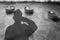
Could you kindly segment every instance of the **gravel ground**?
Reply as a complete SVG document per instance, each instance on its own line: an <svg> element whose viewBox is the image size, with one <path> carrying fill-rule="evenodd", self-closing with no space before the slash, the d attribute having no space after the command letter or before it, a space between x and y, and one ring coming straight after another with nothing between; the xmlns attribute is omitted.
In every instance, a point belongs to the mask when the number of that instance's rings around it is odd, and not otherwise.
<svg viewBox="0 0 60 40"><path fill-rule="evenodd" d="M27 3L29 4L25 3L26 4L20 3L22 4L17 4L13 5L17 8L15 9L20 9L22 11L23 15L23 17L26 17L34 21L36 24L38 28L34 34L32 34L34 35L30 37L29 40L47 40L47 36L50 30L51 29L55 26L58 26L57 23L56 23L48 19L48 10L52 10L56 12L57 16L60 16L59 12L60 8L58 5L52 4L46 4L38 3L40 4L36 3ZM1 12L0 10L1 14L0 12L1 16L0 17L1 23L5 23L5 25L8 26L14 23L12 16L13 18L12 14L11 16L7 16L5 13L5 10L4 10L7 5L0 4L1 5L0 8ZM34 15L30 16L26 15L24 12L24 7L27 6L27 5L31 7L33 10L34 8ZM2 32L3 34L5 33L3 32ZM50 40L49 38L48 40ZM7 19L8 19L8 20L7 21ZM59 21L58 23L59 24ZM7 24L8 24L9 25L7 25ZM4 25L4 27L5 27L5 26ZM57 34L58 34L58 33L57 32ZM1 35L1 34L0 33L0 35ZM31 39L31 37L32 37L32 38ZM57 39L58 39L58 38L57 37ZM60 26L60 25L59 25L59 26Z"/></svg>

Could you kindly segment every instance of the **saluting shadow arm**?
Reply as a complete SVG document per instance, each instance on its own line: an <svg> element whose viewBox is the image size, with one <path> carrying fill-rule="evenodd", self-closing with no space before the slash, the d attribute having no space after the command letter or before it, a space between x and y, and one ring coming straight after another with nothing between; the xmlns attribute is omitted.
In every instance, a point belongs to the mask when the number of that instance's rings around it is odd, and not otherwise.
<svg viewBox="0 0 60 40"><path fill-rule="evenodd" d="M31 27L35 29L32 30L36 30L37 28L37 26L35 22L27 18L23 17L22 21L26 22L28 25L29 26L33 26Z"/></svg>

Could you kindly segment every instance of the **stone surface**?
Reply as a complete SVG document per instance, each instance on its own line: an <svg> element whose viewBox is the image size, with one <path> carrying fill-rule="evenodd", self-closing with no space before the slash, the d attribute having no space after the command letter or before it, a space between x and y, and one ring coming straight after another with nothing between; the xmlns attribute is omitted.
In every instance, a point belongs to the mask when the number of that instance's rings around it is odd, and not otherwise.
<svg viewBox="0 0 60 40"><path fill-rule="evenodd" d="M22 11L23 15L25 17L29 18L29 19L33 20L36 24L38 27L37 31L34 33L34 35L32 36L32 38L30 37L31 40L33 39L33 40L43 40L43 39L46 39L47 36L49 32L49 29L52 29L54 26L58 26L58 24L60 24L60 22L56 23L48 19L48 13L47 12L48 12L48 10L52 10L56 12L57 15L60 16L60 14L59 13L60 11L59 10L60 10L60 7L58 5L55 5L55 4L42 4L41 2L39 5L38 3L32 4L30 2L28 5L26 2L25 4L22 3L22 4L15 4L14 6L16 7L17 10L19 8ZM6 5L0 4L1 6L0 6L1 9L0 9L1 12L0 14L2 13L2 15L4 14L5 16L0 16L0 19L1 21L0 21L1 23L4 22L5 24L9 24L7 26L8 26L14 23L14 21L12 20L12 16L8 16L5 14L5 11L1 11L5 9ZM24 13L24 7L27 6L27 5L34 9L34 15L30 16L25 15L25 13ZM58 35L59 34L60 35L59 32L58 33L56 33ZM59 37L57 36L57 40L60 36ZM11 20L13 21L11 22ZM3 33L5 33L3 32ZM7 18L7 19L6 18ZM13 23L12 22L13 22ZM59 26L60 26L60 25ZM50 37L50 36L49 36ZM50 40L50 39L49 40Z"/></svg>

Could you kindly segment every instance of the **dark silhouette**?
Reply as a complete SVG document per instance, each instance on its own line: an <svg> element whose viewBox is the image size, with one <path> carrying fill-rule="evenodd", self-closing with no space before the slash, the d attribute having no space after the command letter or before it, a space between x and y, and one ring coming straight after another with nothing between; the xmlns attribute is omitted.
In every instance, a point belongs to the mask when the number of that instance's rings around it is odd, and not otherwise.
<svg viewBox="0 0 60 40"><path fill-rule="evenodd" d="M35 23L31 20L27 18L23 17L22 18L22 13L18 8L14 13L14 17L12 18L16 21L15 22L14 24L9 26L6 30L5 34L5 38L3 39L8 40L28 40L28 39L37 29L37 27ZM26 22L30 25L22 24L21 25L21 21Z"/></svg>

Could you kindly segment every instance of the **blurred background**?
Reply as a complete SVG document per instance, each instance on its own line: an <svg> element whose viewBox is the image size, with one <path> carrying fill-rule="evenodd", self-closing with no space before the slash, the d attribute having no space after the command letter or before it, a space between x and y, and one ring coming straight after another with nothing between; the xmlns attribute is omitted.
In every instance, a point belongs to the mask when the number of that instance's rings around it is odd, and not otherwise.
<svg viewBox="0 0 60 40"><path fill-rule="evenodd" d="M0 0L1 2L4 1L11 2L22 1L42 1L40 2L49 1L56 1L60 2L60 0Z"/></svg>
<svg viewBox="0 0 60 40"><path fill-rule="evenodd" d="M37 26L38 26L38 30L36 32L34 36L34 38L31 38L36 40L43 40L44 39L44 40L51 40L51 37L53 38L52 35L53 33L56 33L56 35L58 35L56 38L54 38L54 40L57 38L57 39L60 38L60 34L59 33L60 33L60 32L57 33L56 31L54 32L54 28L52 28L56 26L59 27L60 25L59 26L60 22L54 22L48 18L49 15L48 15L48 11L52 10L53 11L56 13L56 15L60 17L60 4L58 2L60 2L60 0L0 0L0 26L1 28L0 28L0 38L2 37L3 38L4 37L4 33L5 31L3 30L4 27L11 25L14 23L14 20L13 20L13 15L10 15L10 16L6 15L6 10L5 9L7 8L7 6L12 5L12 6L15 6L16 9L20 9L22 11L24 17L26 17L32 20L36 23ZM25 6L28 6L31 7L34 10L34 15L31 16L25 15L25 10L24 9ZM49 31L51 32L53 30L53 32L48 35ZM52 2L52 3L43 3L43 2ZM37 3L33 3L33 2L37 2ZM57 2L57 3L54 3L54 2ZM30 2L32 2L31 4ZM51 30L51 29L53 29ZM39 3L38 3L39 2ZM3 31L2 30L3 30ZM50 34L51 34L51 35ZM59 35L58 34L59 34ZM53 35L54 36L54 35ZM59 36L59 37L58 37Z"/></svg>

